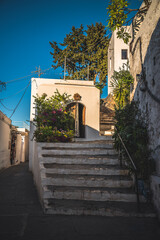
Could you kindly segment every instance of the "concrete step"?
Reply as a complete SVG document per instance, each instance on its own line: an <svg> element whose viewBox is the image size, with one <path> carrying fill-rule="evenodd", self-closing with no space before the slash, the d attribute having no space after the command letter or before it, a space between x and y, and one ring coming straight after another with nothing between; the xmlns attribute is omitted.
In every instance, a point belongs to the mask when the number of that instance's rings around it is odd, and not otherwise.
<svg viewBox="0 0 160 240"><path fill-rule="evenodd" d="M112 149L105 149L97 148L89 149L81 148L83 149L78 148L78 149L75 148L71 149L67 149L60 148L56 149L42 149L42 155L53 155L51 156L58 155L71 155L75 156L80 155L93 155L91 156L98 155L115 155L117 154L116 150Z"/></svg>
<svg viewBox="0 0 160 240"><path fill-rule="evenodd" d="M136 195L133 191L133 181L128 175L128 170L124 168L120 168L117 152L113 148L113 142L112 137L113 131L110 131L109 135L105 137L107 140L94 141L90 142L85 142L78 140L80 142L66 143L41 143L38 147L38 156L40 171L42 201L45 213L52 214L81 215L119 216L153 216L154 212L146 210L141 213L137 213L136 208ZM140 196L141 201L145 200Z"/></svg>
<svg viewBox="0 0 160 240"><path fill-rule="evenodd" d="M141 211L138 212L136 203L121 202L97 201L88 201L78 200L50 199L44 201L44 205L45 213L52 214L73 215L89 215L106 216L115 217L113 216L134 217L156 217L156 215L152 208L153 207L148 204L141 204Z"/></svg>
<svg viewBox="0 0 160 240"><path fill-rule="evenodd" d="M106 117L105 115L101 115L100 118L100 122L105 121L106 122L115 124L115 121L111 118Z"/></svg>
<svg viewBox="0 0 160 240"><path fill-rule="evenodd" d="M91 187L93 188L85 187L69 187L63 186L59 187L53 186L45 186L44 189L44 199L65 199L78 200L97 201L108 201L127 202L136 202L137 200L136 194L131 189L111 188L97 188ZM141 196L140 200L144 202L145 200L143 196Z"/></svg>
<svg viewBox="0 0 160 240"><path fill-rule="evenodd" d="M114 130L108 130L106 131L100 131L100 135L105 136L112 136L114 132Z"/></svg>
<svg viewBox="0 0 160 240"><path fill-rule="evenodd" d="M120 176L115 175L109 176L105 175L94 175L68 174L63 174L41 173L41 176L42 186L48 185L61 186L67 186L92 187L105 187L120 188L118 187L124 188L128 188L132 187L133 183L133 182L129 177L124 175L125 176L120 175Z"/></svg>
<svg viewBox="0 0 160 240"><path fill-rule="evenodd" d="M112 137L108 136L106 136L106 137L102 139L103 138L96 139L98 138L94 139L90 139L88 140L84 138L75 138L73 141L73 143L79 142L82 143L87 143L85 142L90 143L94 143L107 142L105 143L109 142L110 144L110 140L112 143L113 141Z"/></svg>
<svg viewBox="0 0 160 240"><path fill-rule="evenodd" d="M100 112L100 117L106 117L104 118L114 120L114 117L112 116L108 116L108 113L102 112Z"/></svg>
<svg viewBox="0 0 160 240"><path fill-rule="evenodd" d="M88 149L86 148L91 149L96 149L94 148L103 149L109 149L113 148L113 140L112 143L108 143L108 140L106 141L101 140L103 141L99 141L87 142L88 141L82 142L66 143L41 143L42 150L45 149L49 149L47 150L54 149Z"/></svg>
<svg viewBox="0 0 160 240"><path fill-rule="evenodd" d="M115 122L111 121L112 120L108 120L105 118L101 118L100 120L100 124L114 125L115 125Z"/></svg>
<svg viewBox="0 0 160 240"><path fill-rule="evenodd" d="M103 165L97 164L98 165L84 164L85 165L79 164L57 164L50 163L52 164L47 163L43 164L44 168L42 169L44 173L63 174L75 174L94 175L126 175L128 174L128 170L125 168L120 168L120 166Z"/></svg>
<svg viewBox="0 0 160 240"><path fill-rule="evenodd" d="M114 130L114 126L112 125L102 125L101 123L100 127L100 131Z"/></svg>
<svg viewBox="0 0 160 240"><path fill-rule="evenodd" d="M81 156L75 156L77 157L70 155L71 156L61 155L62 156L58 155L51 156L45 155L47 156L42 156L40 159L39 157L40 163L51 163L56 164L54 163L63 164L90 164L88 165L97 164L101 164L114 165L118 165L119 163L118 157L116 156L105 156L93 155L95 156L90 155L86 156L87 155Z"/></svg>

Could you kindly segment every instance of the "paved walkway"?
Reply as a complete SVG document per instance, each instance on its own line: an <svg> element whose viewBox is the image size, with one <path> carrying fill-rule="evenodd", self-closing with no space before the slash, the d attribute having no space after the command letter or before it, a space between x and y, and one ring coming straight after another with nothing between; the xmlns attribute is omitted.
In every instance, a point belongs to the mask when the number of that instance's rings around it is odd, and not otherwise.
<svg viewBox="0 0 160 240"><path fill-rule="evenodd" d="M28 170L28 163L24 163L19 165L10 167L2 172L0 172L0 240L7 240L13 239L18 240L90 240L160 240L160 225L156 219L150 218L141 218L105 217L83 216L47 216L43 214L37 195L36 189L33 183L32 175Z"/></svg>

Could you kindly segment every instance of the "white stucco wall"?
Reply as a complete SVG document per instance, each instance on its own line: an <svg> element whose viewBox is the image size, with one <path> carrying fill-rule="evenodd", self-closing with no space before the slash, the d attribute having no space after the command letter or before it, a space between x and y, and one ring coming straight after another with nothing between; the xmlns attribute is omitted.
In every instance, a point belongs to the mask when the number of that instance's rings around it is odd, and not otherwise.
<svg viewBox="0 0 160 240"><path fill-rule="evenodd" d="M16 145L16 151L15 164L19 164L21 162L22 152L21 154L22 150L22 145L21 134L17 134Z"/></svg>
<svg viewBox="0 0 160 240"><path fill-rule="evenodd" d="M10 160L10 147L11 135L10 128L11 120L4 114L0 111L0 169L6 168L10 166L11 165Z"/></svg>
<svg viewBox="0 0 160 240"><path fill-rule="evenodd" d="M121 53L122 49L127 49L128 55L128 59L129 57L129 45L124 43L125 42L121 39L118 39L117 36L117 30L115 30L112 34L109 45L108 52L108 94L112 92L112 88L110 87L110 83L112 75L113 75L114 71L119 71L119 67L120 68L125 64L127 63L127 60L121 58ZM130 31L130 27L128 25L127 29L128 33Z"/></svg>
<svg viewBox="0 0 160 240"><path fill-rule="evenodd" d="M21 148L19 150L21 151L20 156L21 154L20 161L20 162L24 162L29 160L29 131L27 129L23 128L17 128L18 131L21 136Z"/></svg>
<svg viewBox="0 0 160 240"><path fill-rule="evenodd" d="M32 168L33 177L35 184L37 188L38 196L39 194L39 199L42 205L43 205L42 201L43 197L42 180L41 175L42 175L40 165L41 167L41 160L39 156L41 153L41 145L39 143L35 142L34 143L34 155L33 157L34 161L32 162L32 166L31 170Z"/></svg>
<svg viewBox="0 0 160 240"><path fill-rule="evenodd" d="M99 119L100 115L99 111L100 107L100 91L94 85L93 81L68 80L66 81L62 80L48 79L40 79L42 78L37 79L33 78L35 79L32 79L32 89L31 96L32 94L31 101L31 108L30 121L33 121L34 116L35 112L34 104L34 100L33 96L36 96L37 93L40 97L43 93L46 93L48 97L51 97L57 89L62 94L65 92L71 95L71 99L75 93L79 93L82 98L79 102L85 105L86 109L85 121L85 125L94 130L99 132ZM86 133L86 138L92 138L92 134L88 129Z"/></svg>
<svg viewBox="0 0 160 240"><path fill-rule="evenodd" d="M71 80L49 79L37 78L32 78L31 99L31 104L30 119L31 123L30 128L30 139L29 152L30 170L32 167L32 161L34 153L34 147L35 141L34 143L33 137L34 127L32 123L34 116L35 112L34 97L37 93L40 97L43 93L46 93L48 97L51 97L57 89L62 94L65 92L70 95L71 95L71 99L75 93L77 93L81 96L81 100L79 102L83 104L86 108L85 117L85 139L89 140L91 139L95 139L99 138L99 131L100 109L100 91L94 86L94 82L93 81Z"/></svg>

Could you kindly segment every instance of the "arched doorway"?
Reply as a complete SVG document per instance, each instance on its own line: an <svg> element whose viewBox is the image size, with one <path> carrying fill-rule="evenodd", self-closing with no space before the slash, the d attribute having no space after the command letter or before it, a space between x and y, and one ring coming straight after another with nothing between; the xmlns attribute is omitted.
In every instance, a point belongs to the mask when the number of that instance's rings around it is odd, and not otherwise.
<svg viewBox="0 0 160 240"><path fill-rule="evenodd" d="M71 103L66 107L72 111L74 119L75 119L75 137L84 138L85 138L85 111L86 107L82 104L78 102L75 102Z"/></svg>

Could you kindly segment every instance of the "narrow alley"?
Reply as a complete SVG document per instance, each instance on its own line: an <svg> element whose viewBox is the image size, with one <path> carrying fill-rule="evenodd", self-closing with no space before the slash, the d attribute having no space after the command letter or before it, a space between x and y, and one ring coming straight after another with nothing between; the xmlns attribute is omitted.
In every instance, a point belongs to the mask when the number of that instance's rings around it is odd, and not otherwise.
<svg viewBox="0 0 160 240"><path fill-rule="evenodd" d="M156 240L160 239L160 225L157 219L153 218L117 217L108 217L86 216L76 216L44 215L40 204L38 200L36 189L33 183L32 175L28 168L28 163L22 163L19 165L13 166L0 172L0 239L5 240L15 239L18 240L22 239L29 240L70 240L74 239L81 240L79 239L88 240L122 240L149 240L153 239Z"/></svg>

